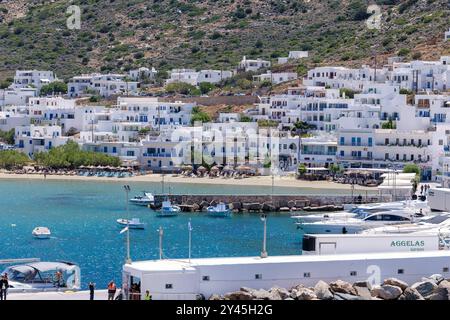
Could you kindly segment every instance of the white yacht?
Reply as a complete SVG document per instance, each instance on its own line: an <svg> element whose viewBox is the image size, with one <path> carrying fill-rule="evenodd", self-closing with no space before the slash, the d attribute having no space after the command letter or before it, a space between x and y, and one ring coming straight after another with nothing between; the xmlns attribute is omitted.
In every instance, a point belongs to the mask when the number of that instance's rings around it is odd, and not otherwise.
<svg viewBox="0 0 450 320"><path fill-rule="evenodd" d="M35 263L24 264L11 266L5 269L2 274L7 273L9 281L9 287L8 291L11 293L28 292L56 291L73 290L79 290L81 282L80 277L80 268L75 264L68 262L37 262Z"/></svg>
<svg viewBox="0 0 450 320"><path fill-rule="evenodd" d="M321 221L327 219L337 219L358 218L364 214L368 214L382 212L386 212L394 210L399 210L405 208L411 208L417 210L419 213L422 209L422 212L429 212L429 208L426 202L418 200L410 200L406 201L402 201L382 203L365 204L356 206L352 205L346 205L346 210L337 212L325 213L317 214L311 214L295 215L291 217L299 223L309 223Z"/></svg>
<svg viewBox="0 0 450 320"><path fill-rule="evenodd" d="M173 205L171 204L170 200L167 200L162 202L162 206L160 210L157 212L157 216L160 217L168 217L177 216L181 209L179 206Z"/></svg>
<svg viewBox="0 0 450 320"><path fill-rule="evenodd" d="M122 225L123 226L127 226L131 229L144 229L145 227L145 223L141 222L139 218L133 218L130 220L121 218L116 220L118 224Z"/></svg>
<svg viewBox="0 0 450 320"><path fill-rule="evenodd" d="M132 204L143 206L147 206L154 203L154 197L152 193L146 192L144 191L142 196L136 196L129 200Z"/></svg>
<svg viewBox="0 0 450 320"><path fill-rule="evenodd" d="M300 222L301 223L296 223L297 227L307 234L327 234L325 233L335 234L358 233L366 229L378 227L393 224L401 224L414 222L416 218L414 211L407 209L403 209L401 210L393 210L385 212L369 213L363 213L354 218L330 219L308 223Z"/></svg>
<svg viewBox="0 0 450 320"><path fill-rule="evenodd" d="M33 229L32 234L35 238L40 239L49 239L51 235L49 228L45 227L37 227Z"/></svg>

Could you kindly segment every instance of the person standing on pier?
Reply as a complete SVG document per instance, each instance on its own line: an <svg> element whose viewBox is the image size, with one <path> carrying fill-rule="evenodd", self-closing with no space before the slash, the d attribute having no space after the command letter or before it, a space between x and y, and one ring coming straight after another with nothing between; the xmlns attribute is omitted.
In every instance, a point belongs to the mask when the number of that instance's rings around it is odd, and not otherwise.
<svg viewBox="0 0 450 320"><path fill-rule="evenodd" d="M150 294L149 290L146 290L146 291L145 295L144 300L152 300L152 296Z"/></svg>
<svg viewBox="0 0 450 320"><path fill-rule="evenodd" d="M115 294L117 289L115 284L114 281L110 281L110 283L108 285L108 300L114 300Z"/></svg>
<svg viewBox="0 0 450 320"><path fill-rule="evenodd" d="M90 296L90 300L94 300L94 293L95 287L95 283L91 282L89 282L89 288Z"/></svg>
<svg viewBox="0 0 450 320"><path fill-rule="evenodd" d="M6 273L1 277L0 282L0 300L6 300L7 298L7 291L9 286L7 274Z"/></svg>

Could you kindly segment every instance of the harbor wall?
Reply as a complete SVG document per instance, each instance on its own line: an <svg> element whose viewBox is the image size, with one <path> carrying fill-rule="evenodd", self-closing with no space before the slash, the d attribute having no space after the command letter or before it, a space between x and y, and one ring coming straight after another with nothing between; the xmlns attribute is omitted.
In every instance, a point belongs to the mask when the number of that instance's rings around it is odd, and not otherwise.
<svg viewBox="0 0 450 320"><path fill-rule="evenodd" d="M155 195L155 207L159 207L164 200L168 197L172 204L176 204L180 206L183 211L199 211L204 210L209 206L222 202L230 205L230 208L237 212L275 212L282 211L307 210L327 211L342 210L344 204L360 203L386 202L391 200L389 196L382 196L376 195L362 196L358 202L358 198L347 195L274 195L272 196L268 195L186 195L174 194L172 195Z"/></svg>

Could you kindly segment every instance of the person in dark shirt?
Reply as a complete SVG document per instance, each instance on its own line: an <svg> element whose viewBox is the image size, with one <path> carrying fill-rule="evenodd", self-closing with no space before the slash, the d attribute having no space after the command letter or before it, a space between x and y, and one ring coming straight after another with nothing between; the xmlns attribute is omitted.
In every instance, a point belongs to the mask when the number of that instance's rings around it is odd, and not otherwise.
<svg viewBox="0 0 450 320"><path fill-rule="evenodd" d="M89 282L90 299L90 300L94 300L94 293L95 287L95 283L91 282Z"/></svg>
<svg viewBox="0 0 450 320"><path fill-rule="evenodd" d="M0 282L0 300L6 300L7 298L7 291L9 286L7 274L6 273L1 277Z"/></svg>

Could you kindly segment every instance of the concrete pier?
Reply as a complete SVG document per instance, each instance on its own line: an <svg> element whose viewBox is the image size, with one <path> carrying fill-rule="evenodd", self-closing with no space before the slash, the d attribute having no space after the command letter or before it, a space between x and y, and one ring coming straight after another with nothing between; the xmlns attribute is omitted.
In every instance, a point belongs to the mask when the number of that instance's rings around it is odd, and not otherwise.
<svg viewBox="0 0 450 320"><path fill-rule="evenodd" d="M353 197L346 195L255 195L185 195L175 194L173 195L155 195L155 207L157 208L161 206L162 201L168 197L172 204L179 205L182 211L192 212L205 210L208 206L223 202L230 205L233 210L237 212L278 212L299 210L315 208L325 211L342 210L344 204L361 203L386 202L390 200L388 196L368 195L362 195L359 203L357 196Z"/></svg>

